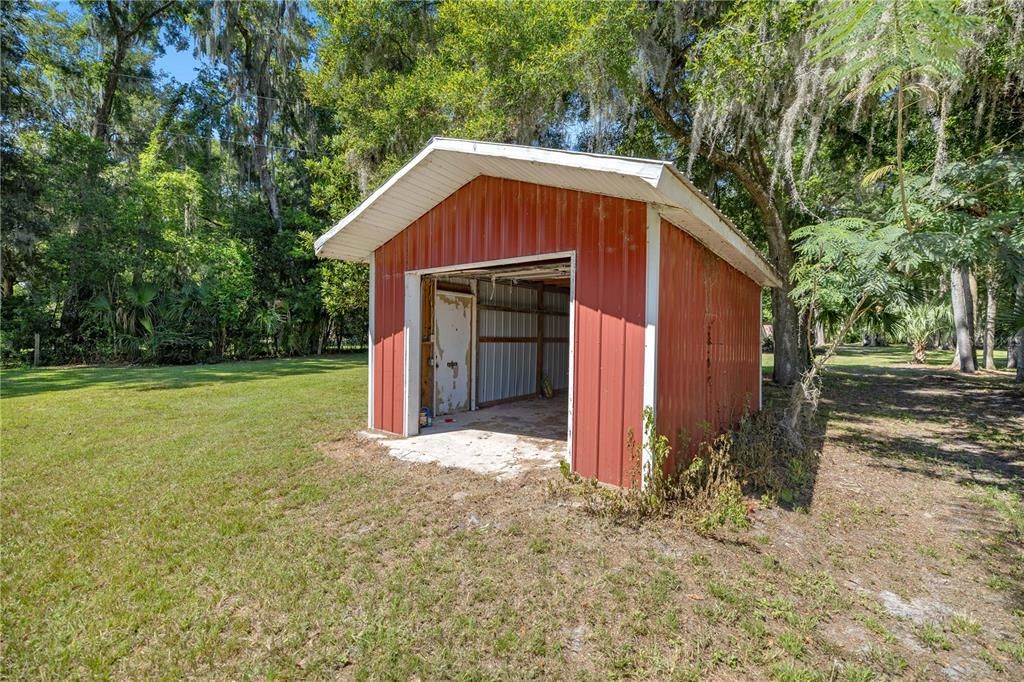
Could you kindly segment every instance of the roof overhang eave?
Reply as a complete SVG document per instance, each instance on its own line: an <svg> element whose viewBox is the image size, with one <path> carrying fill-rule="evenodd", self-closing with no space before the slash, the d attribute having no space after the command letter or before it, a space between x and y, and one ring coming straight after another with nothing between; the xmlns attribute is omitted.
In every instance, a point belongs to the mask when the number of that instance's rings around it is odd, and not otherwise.
<svg viewBox="0 0 1024 682"><path fill-rule="evenodd" d="M514 180L534 165L545 168L567 168L611 175L634 183L626 194L658 206L659 214L671 223L691 234L711 250L762 286L777 287L782 286L782 278L760 252L711 201L669 162L606 156L594 154L443 138L435 138L418 154L347 215L314 242L314 251L317 257L363 262L369 262L374 251L394 236L396 228L375 222L382 219L378 212L370 210L391 192L400 190L403 179L416 187L424 184L414 171L433 155L442 168L455 162L466 171L460 182L482 174L501 176L486 159L510 160L521 165L512 175ZM438 186L435 196L458 190L449 176L449 184ZM578 176L568 185L592 183ZM583 187L567 186L566 189L601 192ZM423 214L431 209L424 196Z"/></svg>
<svg viewBox="0 0 1024 682"><path fill-rule="evenodd" d="M665 198L664 204L658 207L660 213L666 220L694 236L728 262L733 260L730 255L743 261L748 267L738 268L763 287L777 288L783 286L783 280L772 264L762 255L760 251L711 200L671 164L665 163L665 171L657 188ZM721 244L709 244L709 240L694 232L695 225L680 225L680 212L688 214L699 224L707 225Z"/></svg>

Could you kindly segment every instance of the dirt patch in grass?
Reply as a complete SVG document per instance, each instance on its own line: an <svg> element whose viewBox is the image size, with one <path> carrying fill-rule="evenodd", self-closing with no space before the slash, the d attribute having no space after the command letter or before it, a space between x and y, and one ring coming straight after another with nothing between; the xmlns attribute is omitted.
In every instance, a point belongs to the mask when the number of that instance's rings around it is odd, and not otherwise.
<svg viewBox="0 0 1024 682"><path fill-rule="evenodd" d="M378 584L380 602L416 603L425 609L380 613L381 622L399 627L406 638L386 657L353 655L355 669L373 674L385 671L432 674L471 670L486 675L521 674L683 678L769 676L781 679L872 679L872 675L964 679L1022 676L1024 553L1010 513L1020 503L1022 452L1005 444L1008 437L1024 443L1024 426L1001 376L962 379L933 369L848 367L832 373L823 415L824 447L805 505L759 509L750 529L700 537L681 521L661 520L630 530L588 515L552 472L536 471L505 483L454 469L399 463L353 439L326 448L338 467L383 471L402 492L392 526L412 532L408 551L378 554L382 573L395 577L391 588ZM959 412L964 404L986 412L980 417ZM444 640L444 656L435 649Z"/></svg>

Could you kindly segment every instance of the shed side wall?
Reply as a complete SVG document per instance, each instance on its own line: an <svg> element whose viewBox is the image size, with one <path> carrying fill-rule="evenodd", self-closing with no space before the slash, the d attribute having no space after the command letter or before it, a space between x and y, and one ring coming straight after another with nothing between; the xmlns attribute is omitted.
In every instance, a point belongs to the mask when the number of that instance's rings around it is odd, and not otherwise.
<svg viewBox="0 0 1024 682"><path fill-rule="evenodd" d="M660 297L657 336L658 343L656 417L658 431L669 438L674 453L684 453L687 461L705 435L713 436L735 425L746 411L753 412L760 409L760 286L708 250L686 232L663 220L661 226Z"/></svg>
<svg viewBox="0 0 1024 682"><path fill-rule="evenodd" d="M405 271L569 251L576 251L576 285L574 377L573 469L582 475L617 485L630 485L632 457L626 442L630 429L639 437L641 428L646 244L646 205L639 202L485 176L470 181L376 251L374 370L374 427L387 431L401 433L403 413L404 333L404 275Z"/></svg>

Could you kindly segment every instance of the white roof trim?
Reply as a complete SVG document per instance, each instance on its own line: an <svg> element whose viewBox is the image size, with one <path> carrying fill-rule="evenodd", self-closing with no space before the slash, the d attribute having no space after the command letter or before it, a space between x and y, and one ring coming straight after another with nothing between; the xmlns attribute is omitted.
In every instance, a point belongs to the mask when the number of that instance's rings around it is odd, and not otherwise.
<svg viewBox="0 0 1024 682"><path fill-rule="evenodd" d="M670 162L446 138L434 138L422 151L333 227L315 241L317 256L345 260L367 261L374 251L459 188L478 176L485 175L630 199L656 205L660 214L668 221L692 235L719 256L763 286L781 286L779 276L757 248L698 190Z"/></svg>

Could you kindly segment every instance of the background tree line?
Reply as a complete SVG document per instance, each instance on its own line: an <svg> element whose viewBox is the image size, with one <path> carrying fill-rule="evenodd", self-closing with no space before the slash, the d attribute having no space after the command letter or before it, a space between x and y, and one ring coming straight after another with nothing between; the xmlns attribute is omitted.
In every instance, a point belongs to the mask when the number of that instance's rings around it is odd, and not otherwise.
<svg viewBox="0 0 1024 682"><path fill-rule="evenodd" d="M2 352L5 361L23 361L38 332L47 363L120 360L171 362L318 352L365 339L368 278L365 266L314 259L312 241L437 134L672 159L765 251L788 283L766 302L774 330L775 380L792 384L808 366L812 347L840 337L886 334L925 349L935 343L955 343L961 368L972 371L978 344L985 365L1024 328L1024 163L1024 5L996 0L946 4L914 0L860 0L821 3L727 2L440 1L252 2L137 0L52 5L16 0L2 4ZM203 71L187 85L160 76L154 63L168 49L192 49Z"/></svg>

